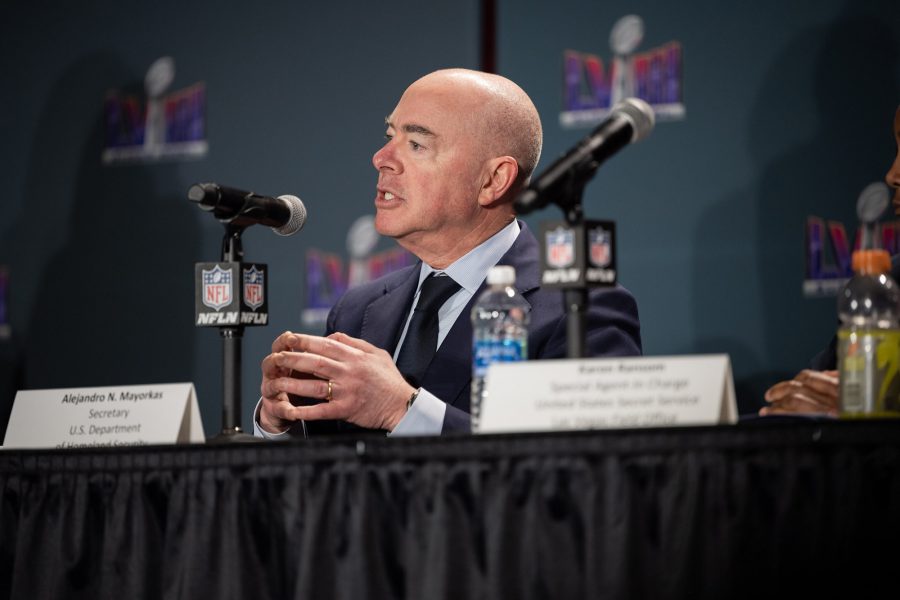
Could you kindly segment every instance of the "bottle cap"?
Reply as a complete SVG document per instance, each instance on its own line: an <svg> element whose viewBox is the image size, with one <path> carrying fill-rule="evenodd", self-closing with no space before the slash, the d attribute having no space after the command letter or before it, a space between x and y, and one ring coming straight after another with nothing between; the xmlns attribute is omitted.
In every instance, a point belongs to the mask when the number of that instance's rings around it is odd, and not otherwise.
<svg viewBox="0 0 900 600"><path fill-rule="evenodd" d="M515 283L516 276L514 267L506 265L495 265L489 270L487 276L487 281L488 285L511 285Z"/></svg>
<svg viewBox="0 0 900 600"><path fill-rule="evenodd" d="M854 272L860 274L880 274L890 271L891 265L890 257L887 251L882 249L855 250L852 255L852 267Z"/></svg>

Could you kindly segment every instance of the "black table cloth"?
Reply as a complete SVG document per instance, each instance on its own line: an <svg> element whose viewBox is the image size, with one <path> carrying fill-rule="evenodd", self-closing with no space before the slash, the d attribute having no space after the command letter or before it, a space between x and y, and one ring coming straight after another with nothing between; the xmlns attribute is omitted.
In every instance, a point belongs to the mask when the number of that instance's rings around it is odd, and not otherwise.
<svg viewBox="0 0 900 600"><path fill-rule="evenodd" d="M900 596L900 421L853 422L763 419L735 426L405 439L366 437L287 443L0 452L0 598L354 598L753 598L850 593L853 598L877 597L877 585L889 585L887 598Z"/></svg>

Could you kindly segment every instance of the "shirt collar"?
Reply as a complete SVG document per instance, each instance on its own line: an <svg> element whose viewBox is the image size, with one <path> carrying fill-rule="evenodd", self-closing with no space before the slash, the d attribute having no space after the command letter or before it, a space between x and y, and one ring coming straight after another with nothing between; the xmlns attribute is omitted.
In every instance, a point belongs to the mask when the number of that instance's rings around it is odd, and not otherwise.
<svg viewBox="0 0 900 600"><path fill-rule="evenodd" d="M500 260L512 246L521 231L518 221L514 219L513 221L487 240L458 259L445 269L440 270L448 275L469 293L474 295L486 277L488 270ZM420 270L419 287L426 277L437 270L423 262Z"/></svg>

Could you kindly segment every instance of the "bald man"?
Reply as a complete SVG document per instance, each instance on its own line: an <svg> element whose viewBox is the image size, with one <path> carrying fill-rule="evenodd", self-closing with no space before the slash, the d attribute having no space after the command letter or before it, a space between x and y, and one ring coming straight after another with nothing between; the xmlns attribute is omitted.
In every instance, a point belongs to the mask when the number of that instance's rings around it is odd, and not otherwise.
<svg viewBox="0 0 900 600"><path fill-rule="evenodd" d="M512 202L527 184L540 156L543 134L537 110L525 92L511 80L495 75L458 68L434 72L412 83L386 120L386 143L372 158L378 173L375 225L380 234L392 237L422 262L348 291L330 311L325 338L286 332L273 341L272 352L262 362L261 400L254 415L255 435L272 438L332 432L382 431L394 435L422 435L468 431L472 344L471 307L483 288L488 269L497 264L514 266L517 274L516 287L532 307L528 346L531 360L566 356L566 315L561 291L540 288L539 244L524 223L516 220ZM640 329L636 304L630 293L618 287L591 293L585 344L592 356L627 356L641 354ZM458 288L439 306L437 350L421 377L405 377L394 363L402 351L413 311L428 276L450 277Z"/></svg>

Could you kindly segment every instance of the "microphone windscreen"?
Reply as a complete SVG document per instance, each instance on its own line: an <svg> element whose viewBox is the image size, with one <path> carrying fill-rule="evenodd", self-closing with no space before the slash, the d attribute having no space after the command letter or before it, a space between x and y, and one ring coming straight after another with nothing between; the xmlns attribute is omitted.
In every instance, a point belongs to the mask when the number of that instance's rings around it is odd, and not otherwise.
<svg viewBox="0 0 900 600"><path fill-rule="evenodd" d="M642 99L634 97L623 99L612 108L611 112L620 114L630 121L633 129L631 144L647 137L655 126L655 113L652 107Z"/></svg>
<svg viewBox="0 0 900 600"><path fill-rule="evenodd" d="M277 198L286 202L290 210L290 217L287 223L279 227L272 227L273 231L282 236L289 236L299 231L304 226L307 216L307 211L304 204L298 197L291 195L282 195Z"/></svg>

